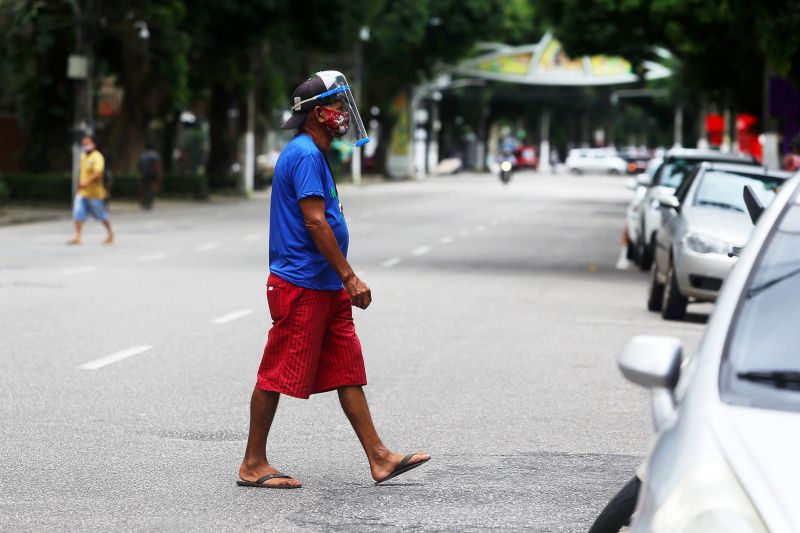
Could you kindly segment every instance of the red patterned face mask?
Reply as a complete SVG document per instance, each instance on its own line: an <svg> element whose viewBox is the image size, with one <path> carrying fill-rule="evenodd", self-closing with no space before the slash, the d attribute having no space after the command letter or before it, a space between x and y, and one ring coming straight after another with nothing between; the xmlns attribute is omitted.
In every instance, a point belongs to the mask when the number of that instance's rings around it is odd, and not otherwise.
<svg viewBox="0 0 800 533"><path fill-rule="evenodd" d="M335 137L342 137L348 133L350 122L350 114L347 112L341 112L325 107L324 108L328 116L321 124Z"/></svg>

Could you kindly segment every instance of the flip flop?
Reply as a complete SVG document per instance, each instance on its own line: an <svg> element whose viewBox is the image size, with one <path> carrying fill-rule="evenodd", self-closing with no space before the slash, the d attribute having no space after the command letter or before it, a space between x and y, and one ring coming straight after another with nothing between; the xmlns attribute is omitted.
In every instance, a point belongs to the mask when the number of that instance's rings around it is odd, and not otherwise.
<svg viewBox="0 0 800 533"><path fill-rule="evenodd" d="M264 475L253 482L241 480L237 480L236 484L240 486L276 489L294 489L301 488L302 485L275 485L266 484L266 482L272 479L284 478L287 479L292 479L291 477L280 472Z"/></svg>
<svg viewBox="0 0 800 533"><path fill-rule="evenodd" d="M391 473L382 479L375 481L375 485L377 485L411 470L429 461L431 459L426 459L410 464L409 462L416 453L412 453L405 456L403 459Z"/></svg>

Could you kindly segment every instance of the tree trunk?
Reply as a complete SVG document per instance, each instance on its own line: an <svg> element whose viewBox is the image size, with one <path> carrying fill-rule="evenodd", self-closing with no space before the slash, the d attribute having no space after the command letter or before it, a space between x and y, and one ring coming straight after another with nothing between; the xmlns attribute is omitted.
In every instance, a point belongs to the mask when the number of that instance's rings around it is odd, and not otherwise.
<svg viewBox="0 0 800 533"><path fill-rule="evenodd" d="M228 121L228 112L232 98L230 90L223 85L218 83L213 86L209 107L209 153L206 168L206 174L210 176L227 176L233 157L233 151L229 134Z"/></svg>

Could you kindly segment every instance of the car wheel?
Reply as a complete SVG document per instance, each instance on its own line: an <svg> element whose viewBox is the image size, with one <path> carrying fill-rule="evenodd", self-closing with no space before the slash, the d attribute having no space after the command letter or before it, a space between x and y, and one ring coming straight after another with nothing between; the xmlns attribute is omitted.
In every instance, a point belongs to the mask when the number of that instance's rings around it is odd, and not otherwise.
<svg viewBox="0 0 800 533"><path fill-rule="evenodd" d="M666 280L664 285L661 310L662 317L669 320L683 320L685 316L688 303L688 299L680 292L677 281L673 264L670 262L666 276Z"/></svg>
<svg viewBox="0 0 800 533"><path fill-rule="evenodd" d="M631 519L634 513L638 498L638 494L641 486L641 481L635 476L623 486L623 487L607 504L598 516L587 533L615 533L630 525Z"/></svg>
<svg viewBox="0 0 800 533"><path fill-rule="evenodd" d="M643 223L642 225L637 240L637 255L639 267L643 271L649 270L653 262L655 244L654 242L649 245L644 241L645 232Z"/></svg>
<svg viewBox="0 0 800 533"><path fill-rule="evenodd" d="M626 254L626 258L631 261L635 263L637 262L636 257L636 244L629 239L627 239Z"/></svg>
<svg viewBox="0 0 800 533"><path fill-rule="evenodd" d="M616 169L610 169L609 172L610 175L618 175L621 173Z"/></svg>
<svg viewBox="0 0 800 533"><path fill-rule="evenodd" d="M650 287L647 304L648 310L656 312L661 310L664 289L664 285L658 282L657 269L657 264L653 264L650 273Z"/></svg>
<svg viewBox="0 0 800 533"><path fill-rule="evenodd" d="M579 175L583 174L583 171L580 169L576 168L572 168L568 170L570 171L569 172L575 175Z"/></svg>

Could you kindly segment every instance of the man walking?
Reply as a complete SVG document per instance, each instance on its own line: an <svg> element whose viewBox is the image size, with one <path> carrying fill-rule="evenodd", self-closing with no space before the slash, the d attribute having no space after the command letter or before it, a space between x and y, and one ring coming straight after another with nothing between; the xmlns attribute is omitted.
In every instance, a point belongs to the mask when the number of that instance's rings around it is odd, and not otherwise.
<svg viewBox="0 0 800 533"><path fill-rule="evenodd" d="M140 203L143 209L147 210L151 210L153 206L155 195L160 187L162 176L162 171L160 157L152 143L147 142L138 162L138 167L140 174Z"/></svg>
<svg viewBox="0 0 800 533"><path fill-rule="evenodd" d="M270 222L270 273L267 284L267 297L273 325L269 333L250 406L250 430L244 459L239 470L239 485L281 489L299 488L302 483L275 469L268 461L266 452L267 438L281 394L307 399L312 394L337 390L341 405L365 451L373 478L377 484L419 466L431 458L422 452L403 455L392 452L382 442L374 426L362 387L367 383L360 342L356 334L352 316L352 305L365 310L371 303L371 290L355 274L346 259L349 235L336 185L326 155L334 138L344 136L351 127L363 133L363 125L343 75L335 71L323 71L301 84L293 94L292 116L282 125L283 129L298 130L298 134L283 150L276 165L272 188ZM355 145L363 144L369 140L364 133Z"/></svg>
<svg viewBox="0 0 800 533"><path fill-rule="evenodd" d="M83 226L89 214L104 224L108 235L102 244L112 244L114 239L111 224L105 209L105 199L107 195L103 181L105 169L105 161L103 156L97 148L93 135L85 135L82 140L82 148L83 152L80 157L79 181L78 188L74 201L73 210L73 216L75 232L74 237L66 243L74 246L81 243Z"/></svg>

